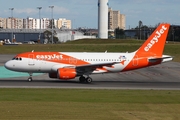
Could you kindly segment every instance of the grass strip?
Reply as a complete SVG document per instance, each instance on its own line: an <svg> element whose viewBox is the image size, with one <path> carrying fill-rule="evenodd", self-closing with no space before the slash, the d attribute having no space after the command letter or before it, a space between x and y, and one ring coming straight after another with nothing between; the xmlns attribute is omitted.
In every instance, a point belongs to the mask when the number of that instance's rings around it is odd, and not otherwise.
<svg viewBox="0 0 180 120"><path fill-rule="evenodd" d="M153 119L151 120L160 119L166 120L173 119L180 119L180 91L170 91L148 90L102 90L80 89L0 89L0 119L27 119L25 120L31 119L35 120L44 119L60 119L65 120L69 119L78 120L95 120L93 119L102 120L142 120L146 120Z"/></svg>

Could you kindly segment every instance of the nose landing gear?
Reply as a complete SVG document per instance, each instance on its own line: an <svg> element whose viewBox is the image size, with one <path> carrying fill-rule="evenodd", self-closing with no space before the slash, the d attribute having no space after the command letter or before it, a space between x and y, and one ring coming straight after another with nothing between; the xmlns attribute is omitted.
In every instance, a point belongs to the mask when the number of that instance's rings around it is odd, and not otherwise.
<svg viewBox="0 0 180 120"><path fill-rule="evenodd" d="M30 83L33 79L32 78L32 74L34 73L29 73L29 78L27 79Z"/></svg>

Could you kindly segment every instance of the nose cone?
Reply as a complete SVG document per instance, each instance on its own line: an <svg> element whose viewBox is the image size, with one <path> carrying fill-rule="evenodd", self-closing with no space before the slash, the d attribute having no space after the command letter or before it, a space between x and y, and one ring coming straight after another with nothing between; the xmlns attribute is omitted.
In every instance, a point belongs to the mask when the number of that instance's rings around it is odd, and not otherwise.
<svg viewBox="0 0 180 120"><path fill-rule="evenodd" d="M13 66L14 66L11 60L9 61L7 61L4 66L6 69L13 70Z"/></svg>

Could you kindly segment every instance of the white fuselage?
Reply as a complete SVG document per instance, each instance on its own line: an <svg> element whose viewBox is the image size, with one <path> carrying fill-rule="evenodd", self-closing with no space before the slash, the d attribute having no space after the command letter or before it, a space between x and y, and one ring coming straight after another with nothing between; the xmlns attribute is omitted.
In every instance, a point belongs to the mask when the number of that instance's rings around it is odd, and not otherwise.
<svg viewBox="0 0 180 120"><path fill-rule="evenodd" d="M40 56L43 58L35 58L37 57L32 54L29 54L29 58L22 58L18 60L12 60L8 61L5 65L7 68L11 68L11 70L22 72L30 72L34 73L38 72L43 73L47 73L58 70L56 69L70 66L79 66L78 61L84 61L85 63L92 64L98 64L115 62L117 63L112 66L106 67L103 68L108 69L106 70L100 69L92 72L95 73L101 73L109 71L110 72L119 72L125 68L127 66L134 56L134 53L89 53L83 52L85 53L66 52L62 52L59 54L66 54L64 55L72 56L68 58L63 58L63 55L60 57L62 58L58 58L59 60L48 61L48 60L57 59L55 58L51 58L45 57L47 58ZM137 61L135 61L133 62L136 67L138 64L138 58ZM61 63L60 61L62 60L66 61L65 63Z"/></svg>

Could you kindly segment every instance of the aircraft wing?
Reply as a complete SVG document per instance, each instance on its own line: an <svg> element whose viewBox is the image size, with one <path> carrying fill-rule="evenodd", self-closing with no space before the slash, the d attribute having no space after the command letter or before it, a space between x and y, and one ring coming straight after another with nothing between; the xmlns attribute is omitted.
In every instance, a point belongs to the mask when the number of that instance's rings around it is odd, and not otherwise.
<svg viewBox="0 0 180 120"><path fill-rule="evenodd" d="M119 62L110 62L108 63L100 63L92 64L88 64L77 66L75 67L78 68L89 68L87 67L92 68L102 68L104 66L110 67L111 66Z"/></svg>
<svg viewBox="0 0 180 120"><path fill-rule="evenodd" d="M98 68L103 68L104 66L109 67L113 67L111 66L115 64L119 62L109 62L107 63L100 63L92 64L88 64L77 66L76 67L76 71L77 69L78 73L82 73L82 74L86 73L90 73L97 69Z"/></svg>

